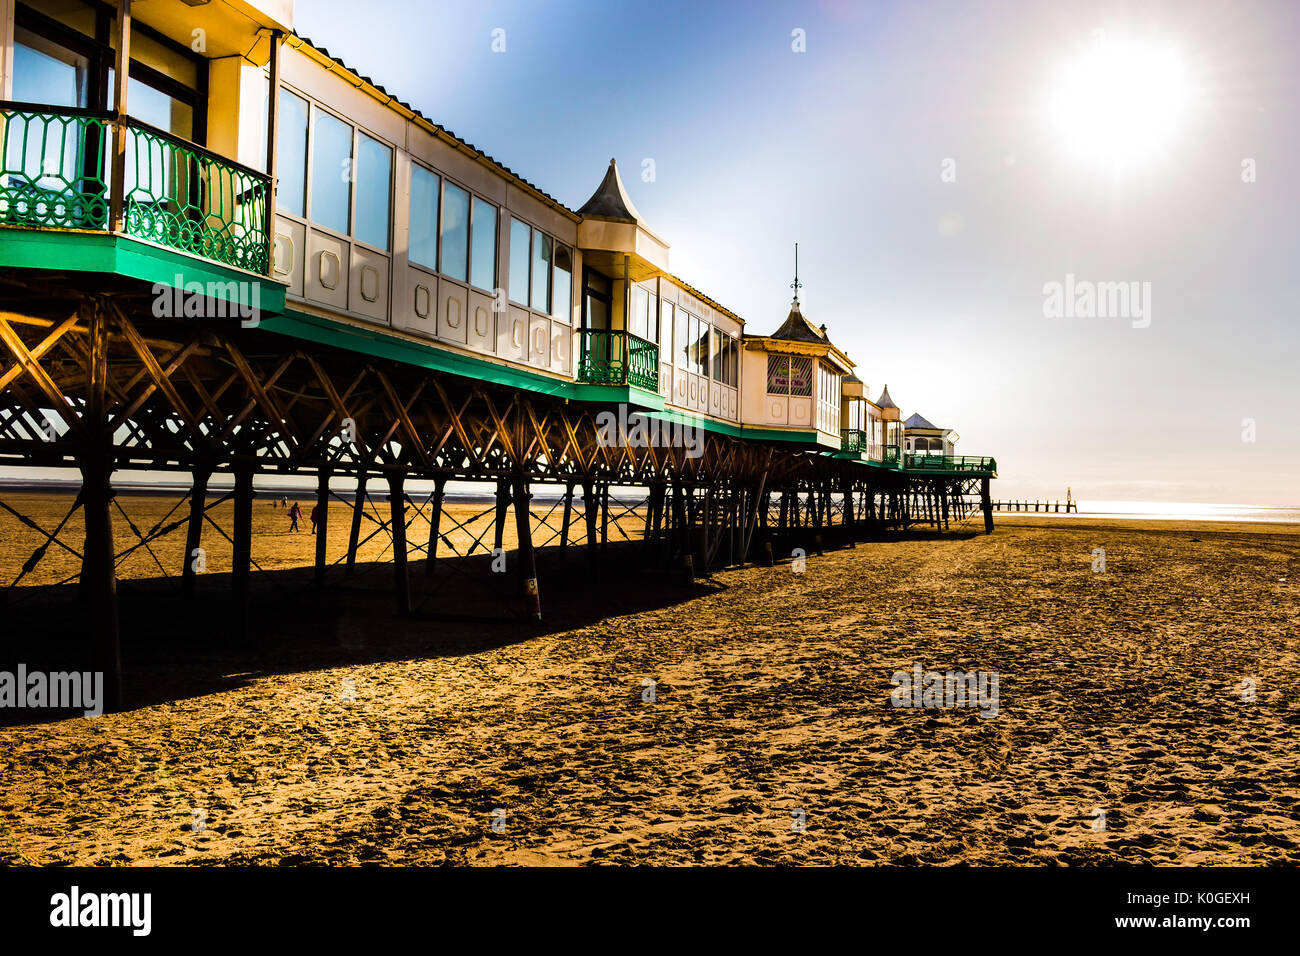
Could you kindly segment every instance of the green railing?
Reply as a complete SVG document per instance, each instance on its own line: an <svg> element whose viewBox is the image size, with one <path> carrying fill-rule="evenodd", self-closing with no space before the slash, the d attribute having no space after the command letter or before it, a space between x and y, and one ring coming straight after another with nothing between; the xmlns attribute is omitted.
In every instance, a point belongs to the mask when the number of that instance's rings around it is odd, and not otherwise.
<svg viewBox="0 0 1300 956"><path fill-rule="evenodd" d="M579 358L577 380L582 383L602 385L619 385L628 384L653 392L658 392L659 374L658 347L653 343L623 331L579 329Z"/></svg>
<svg viewBox="0 0 1300 956"><path fill-rule="evenodd" d="M928 470L966 472L993 473L997 470L996 460L992 457L978 456L953 456L908 454L905 459L905 467L910 470Z"/></svg>
<svg viewBox="0 0 1300 956"><path fill-rule="evenodd" d="M111 119L108 113L21 104L0 105L0 164L0 224L43 228L104 230L108 226L109 192L105 166Z"/></svg>
<svg viewBox="0 0 1300 956"><path fill-rule="evenodd" d="M269 177L128 116L125 129L122 233L222 264L264 275L269 273L270 247L266 223ZM113 120L110 113L21 103L0 103L0 162L0 223L31 228L109 230Z"/></svg>
<svg viewBox="0 0 1300 956"><path fill-rule="evenodd" d="M885 446L882 450L882 463L888 466L898 467L900 458L900 454L898 446Z"/></svg>
<svg viewBox="0 0 1300 956"><path fill-rule="evenodd" d="M868 436L865 431L853 429L843 429L842 433L841 452L866 453L868 446Z"/></svg>
<svg viewBox="0 0 1300 956"><path fill-rule="evenodd" d="M128 119L124 195L124 231L129 235L241 269L266 275L269 261L269 246L266 228L266 208L269 180L265 175L222 158L184 140L133 119Z"/></svg>

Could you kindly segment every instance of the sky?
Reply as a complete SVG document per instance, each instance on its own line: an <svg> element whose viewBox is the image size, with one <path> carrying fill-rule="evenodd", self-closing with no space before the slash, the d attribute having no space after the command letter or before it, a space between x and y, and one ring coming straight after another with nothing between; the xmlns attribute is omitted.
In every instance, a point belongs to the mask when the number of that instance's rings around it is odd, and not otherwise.
<svg viewBox="0 0 1300 956"><path fill-rule="evenodd" d="M960 432L959 453L997 456L999 496L1128 499L1288 505L1300 503L1299 385L1300 327L1295 320L1300 198L1300 3L907 2L665 3L531 2L434 3L368 0L362 24L354 0L297 0L297 30L574 209L586 201L614 156L639 212L671 244L671 270L744 318L751 333L772 332L788 312L795 242L799 242L802 310L853 358L873 397L886 383L900 407ZM1051 310L1049 289L1082 283L1134 283L1129 308Z"/></svg>

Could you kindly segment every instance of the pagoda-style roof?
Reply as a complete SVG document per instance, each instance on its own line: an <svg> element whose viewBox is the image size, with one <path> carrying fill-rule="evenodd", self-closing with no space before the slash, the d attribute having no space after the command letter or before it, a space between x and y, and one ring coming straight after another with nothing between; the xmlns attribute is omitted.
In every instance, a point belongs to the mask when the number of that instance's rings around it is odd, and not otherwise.
<svg viewBox="0 0 1300 956"><path fill-rule="evenodd" d="M917 412L907 419L904 423L905 428L913 429L915 428L924 429L941 430Z"/></svg>
<svg viewBox="0 0 1300 956"><path fill-rule="evenodd" d="M789 314L784 322L769 338L776 340L806 342L824 344L829 341L824 331L813 326L811 322L801 313L798 300L794 299Z"/></svg>
<svg viewBox="0 0 1300 956"><path fill-rule="evenodd" d="M642 218L629 198L619 175L615 159L611 159L604 178L593 195L577 212L583 217L642 224Z"/></svg>
<svg viewBox="0 0 1300 956"><path fill-rule="evenodd" d="M875 404L882 409L897 409L898 407L891 398L888 391L888 387L886 384L881 395L877 400Z"/></svg>

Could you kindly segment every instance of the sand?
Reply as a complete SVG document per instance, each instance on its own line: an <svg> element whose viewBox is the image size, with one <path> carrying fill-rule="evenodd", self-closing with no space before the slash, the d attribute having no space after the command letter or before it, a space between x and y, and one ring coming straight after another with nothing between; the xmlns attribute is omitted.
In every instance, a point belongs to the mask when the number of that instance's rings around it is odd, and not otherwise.
<svg viewBox="0 0 1300 956"><path fill-rule="evenodd" d="M497 621L394 617L382 564L364 577L376 589L264 590L259 642L250 649L220 639L221 588L206 580L197 615L168 594L123 593L128 692L139 706L125 713L0 727L0 862L12 864L928 864L1275 864L1300 862L1300 691L1296 560L1300 526L1018 520L985 535L881 541L810 557L802 574L786 564L725 571L691 590L615 554L603 565L612 586L604 598L590 594L581 553L562 567L545 555L541 587L549 622L534 630L519 622L515 591L485 574L451 577L434 606L462 608L457 591L494 583ZM985 720L975 710L892 707L890 675L914 666L999 673L998 716ZM7 613L6 660L70 661L74 646L28 602ZM269 522L254 553L282 568L310 562L310 538L272 537L271 508L258 504L258 522ZM21 562L8 524L0 571ZM1106 572L1093 572L1093 548L1106 549ZM164 505L123 502L142 513Z"/></svg>

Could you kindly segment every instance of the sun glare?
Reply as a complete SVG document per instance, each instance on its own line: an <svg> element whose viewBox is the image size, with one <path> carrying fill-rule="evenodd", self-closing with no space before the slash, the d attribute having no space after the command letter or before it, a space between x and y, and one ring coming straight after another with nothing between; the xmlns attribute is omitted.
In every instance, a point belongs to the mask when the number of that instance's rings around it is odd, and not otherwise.
<svg viewBox="0 0 1300 956"><path fill-rule="evenodd" d="M1171 45L1099 36L1087 47L1065 61L1058 69L1047 106L1054 137L1068 158L1098 170L1120 173L1149 166L1168 155L1184 126L1191 99L1185 63L1177 50Z"/></svg>

